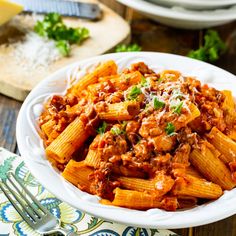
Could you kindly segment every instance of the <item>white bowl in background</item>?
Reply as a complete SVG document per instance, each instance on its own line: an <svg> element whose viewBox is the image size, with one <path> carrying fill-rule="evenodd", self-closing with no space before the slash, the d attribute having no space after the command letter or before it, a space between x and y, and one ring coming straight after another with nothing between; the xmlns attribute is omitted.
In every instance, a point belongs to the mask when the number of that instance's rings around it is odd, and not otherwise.
<svg viewBox="0 0 236 236"><path fill-rule="evenodd" d="M169 7L159 6L153 3L142 0L116 0L121 3L138 11L146 15L156 21L172 27L187 29L202 29L225 24L230 22L236 19L236 5L231 6L231 7L226 9L204 10L199 11L189 10L178 6L170 8Z"/></svg>
<svg viewBox="0 0 236 236"><path fill-rule="evenodd" d="M236 4L236 0L145 0L151 2L152 2L158 5L168 6L169 7L176 6L180 6L188 9L199 10L210 9L225 8L230 6Z"/></svg>

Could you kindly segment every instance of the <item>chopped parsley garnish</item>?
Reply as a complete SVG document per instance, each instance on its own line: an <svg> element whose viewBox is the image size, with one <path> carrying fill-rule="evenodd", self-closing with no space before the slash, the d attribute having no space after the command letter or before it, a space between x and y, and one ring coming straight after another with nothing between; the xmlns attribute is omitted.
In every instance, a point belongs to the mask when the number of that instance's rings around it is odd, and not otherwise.
<svg viewBox="0 0 236 236"><path fill-rule="evenodd" d="M111 133L114 135L119 135L124 134L125 131L124 131L117 127L112 127L111 129Z"/></svg>
<svg viewBox="0 0 236 236"><path fill-rule="evenodd" d="M181 113L181 112L183 105L183 101L181 101L177 106L173 107L173 112L178 114L179 116Z"/></svg>
<svg viewBox="0 0 236 236"><path fill-rule="evenodd" d="M84 40L89 37L89 31L87 28L79 27L81 28L76 28L68 27L63 23L62 18L58 13L50 13L46 15L42 21L37 21L37 22L34 28L34 31L43 37L47 37L49 39L56 41L56 46L60 52L63 56L69 56L70 52L70 45L73 44L79 44Z"/></svg>
<svg viewBox="0 0 236 236"><path fill-rule="evenodd" d="M167 134L168 135L172 135L175 131L175 126L170 122L168 123L167 124L165 130L165 131Z"/></svg>
<svg viewBox="0 0 236 236"><path fill-rule="evenodd" d="M97 133L101 135L103 135L105 133L107 126L107 124L104 120L102 124L97 130Z"/></svg>
<svg viewBox="0 0 236 236"><path fill-rule="evenodd" d="M130 52L137 51L141 51L142 48L137 44L131 44L127 45L123 44L118 45L115 49L115 52Z"/></svg>
<svg viewBox="0 0 236 236"><path fill-rule="evenodd" d="M145 87L146 88L150 87L150 84L148 80L144 77L142 77L140 85L142 86L140 87Z"/></svg>
<svg viewBox="0 0 236 236"><path fill-rule="evenodd" d="M207 30L207 31L204 37L204 45L200 46L200 48L199 49L190 51L187 56L193 58L200 60L205 61L213 62L219 59L220 55L224 53L226 50L226 45L222 40L219 35L217 31L213 30Z"/></svg>
<svg viewBox="0 0 236 236"><path fill-rule="evenodd" d="M142 93L141 89L139 87L135 86L133 86L131 90L129 92L127 96L127 99L130 100L135 100L138 96L139 95Z"/></svg>
<svg viewBox="0 0 236 236"><path fill-rule="evenodd" d="M156 97L154 97L153 100L153 105L154 109L159 109L164 107L165 105L166 104L162 101L161 101Z"/></svg>

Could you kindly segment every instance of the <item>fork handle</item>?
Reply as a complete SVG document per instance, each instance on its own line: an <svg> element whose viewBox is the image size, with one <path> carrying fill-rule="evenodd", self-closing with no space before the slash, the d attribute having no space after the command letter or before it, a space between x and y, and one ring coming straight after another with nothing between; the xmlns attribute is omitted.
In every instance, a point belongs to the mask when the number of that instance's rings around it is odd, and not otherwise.
<svg viewBox="0 0 236 236"><path fill-rule="evenodd" d="M61 233L65 236L77 236L80 235L74 232L72 232L69 230L61 227L61 229L60 227L57 231Z"/></svg>

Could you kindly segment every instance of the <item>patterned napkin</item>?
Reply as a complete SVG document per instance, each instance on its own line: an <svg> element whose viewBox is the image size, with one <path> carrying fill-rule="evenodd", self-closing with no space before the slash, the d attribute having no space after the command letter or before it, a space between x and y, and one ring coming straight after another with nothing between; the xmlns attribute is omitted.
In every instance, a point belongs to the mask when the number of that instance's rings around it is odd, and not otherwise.
<svg viewBox="0 0 236 236"><path fill-rule="evenodd" d="M86 214L72 207L58 199L44 188L43 186L38 183L28 170L24 163L23 158L0 147L0 180L10 171L14 172L17 177L21 179L33 195L57 217L60 218L64 227L68 228L81 235L98 236L179 236L176 234L168 230L149 229L139 228L128 226L106 221ZM14 235L21 236L41 236L37 233L32 231L30 227L24 222L6 198L0 189L0 236Z"/></svg>

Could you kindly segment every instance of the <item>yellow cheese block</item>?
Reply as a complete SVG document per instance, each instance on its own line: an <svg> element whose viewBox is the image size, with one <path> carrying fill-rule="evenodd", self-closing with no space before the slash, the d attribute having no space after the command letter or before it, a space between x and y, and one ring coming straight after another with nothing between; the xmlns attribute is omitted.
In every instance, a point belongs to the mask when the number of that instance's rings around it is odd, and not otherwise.
<svg viewBox="0 0 236 236"><path fill-rule="evenodd" d="M7 0L0 0L0 25L1 25L10 20L11 18L19 13L23 10L23 6L20 5Z"/></svg>

